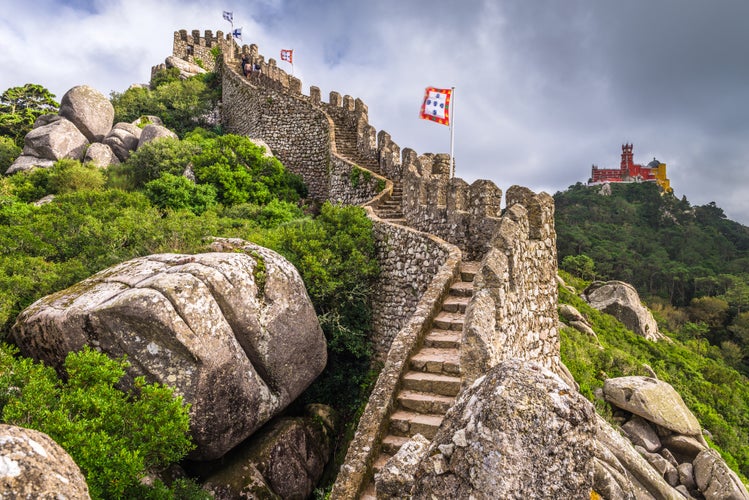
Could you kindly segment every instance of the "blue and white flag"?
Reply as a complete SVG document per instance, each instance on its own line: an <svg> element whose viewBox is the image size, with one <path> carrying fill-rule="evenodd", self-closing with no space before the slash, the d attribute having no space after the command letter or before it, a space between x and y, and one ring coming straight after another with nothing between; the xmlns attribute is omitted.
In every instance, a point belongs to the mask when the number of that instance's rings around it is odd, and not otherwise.
<svg viewBox="0 0 749 500"><path fill-rule="evenodd" d="M233 24L233 13L228 11L223 11L223 18Z"/></svg>
<svg viewBox="0 0 749 500"><path fill-rule="evenodd" d="M232 35L233 37L239 39L241 42L242 38L242 29L241 27L237 29L235 29L233 30Z"/></svg>

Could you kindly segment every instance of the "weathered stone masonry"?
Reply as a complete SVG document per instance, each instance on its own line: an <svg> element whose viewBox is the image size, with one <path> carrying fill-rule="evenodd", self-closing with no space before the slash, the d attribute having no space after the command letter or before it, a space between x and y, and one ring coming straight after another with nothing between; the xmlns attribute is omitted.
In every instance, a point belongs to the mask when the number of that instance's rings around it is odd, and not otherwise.
<svg viewBox="0 0 749 500"><path fill-rule="evenodd" d="M228 131L264 140L287 167L303 176L314 198L350 204L366 204L373 225L381 271L373 306L373 341L384 366L334 487L332 498L355 498L371 476L373 453L384 435L388 414L393 407L400 378L411 354L421 342L459 270L461 259L483 261L475 283L475 293L466 315L461 362L467 380L475 378L491 366L511 357L537 361L552 368L558 368L559 342L556 326L556 255L552 197L544 193L537 195L520 186L508 189L505 213L500 209L502 192L492 182L481 180L469 185L461 179L450 178L448 156L427 154L420 156L410 149L401 149L384 130L378 133L368 122L367 108L362 101L331 92L328 104L321 101L319 88L311 87L309 97L302 94L300 81L277 67L273 58L266 62L254 45L237 48L228 37L221 71L223 83L223 121ZM402 210L407 224L393 224L374 215L378 204L389 197L396 182L403 188ZM238 56L248 52L263 68L262 76L245 79L239 71ZM185 35L175 33L175 55L185 58ZM355 168L367 173L365 182L352 183ZM347 144L346 155L336 145Z"/></svg>

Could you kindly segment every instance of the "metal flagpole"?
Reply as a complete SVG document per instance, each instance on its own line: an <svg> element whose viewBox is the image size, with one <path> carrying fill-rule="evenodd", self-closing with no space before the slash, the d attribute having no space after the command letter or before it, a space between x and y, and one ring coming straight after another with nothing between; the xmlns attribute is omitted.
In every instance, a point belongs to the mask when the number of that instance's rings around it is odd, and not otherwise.
<svg viewBox="0 0 749 500"><path fill-rule="evenodd" d="M455 108L454 104L455 100L455 87L451 87L452 91L451 94L450 117L450 159L451 177L455 177L454 145L454 126L455 114L454 110Z"/></svg>

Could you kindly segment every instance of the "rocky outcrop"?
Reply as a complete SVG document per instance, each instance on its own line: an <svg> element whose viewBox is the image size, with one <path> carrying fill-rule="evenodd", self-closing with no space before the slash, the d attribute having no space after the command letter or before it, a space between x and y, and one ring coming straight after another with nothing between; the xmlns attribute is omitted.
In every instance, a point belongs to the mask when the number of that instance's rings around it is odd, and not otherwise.
<svg viewBox="0 0 749 500"><path fill-rule="evenodd" d="M86 499L90 498L87 484L79 468L65 450L45 434L38 431L4 424L0 424L0 498L9 500L38 498L51 499Z"/></svg>
<svg viewBox="0 0 749 500"><path fill-rule="evenodd" d="M86 152L84 159L84 163L92 163L100 168L106 168L111 165L120 163L120 161L113 151L108 145L101 143L95 143L90 145Z"/></svg>
<svg viewBox="0 0 749 500"><path fill-rule="evenodd" d="M404 497L404 493L412 490L414 482L414 475L420 463L426 456L429 447L430 441L420 434L416 434L409 441L402 445L396 453L375 476L375 486L378 499L395 499Z"/></svg>
<svg viewBox="0 0 749 500"><path fill-rule="evenodd" d="M59 111L59 115L71 121L90 142L101 142L112 127L114 116L114 108L110 101L103 94L88 86L82 85L71 88L61 99Z"/></svg>
<svg viewBox="0 0 749 500"><path fill-rule="evenodd" d="M217 499L255 498L308 498L321 477L325 466L331 456L332 440L335 430L327 426L322 419L307 417L285 417L274 420L253 437L223 459L218 472L210 474L204 484L204 488L213 493Z"/></svg>
<svg viewBox="0 0 749 500"><path fill-rule="evenodd" d="M559 315L568 325L598 341L598 338L590 323L575 307L568 304L561 304L559 307Z"/></svg>
<svg viewBox="0 0 749 500"><path fill-rule="evenodd" d="M603 391L606 400L617 407L635 414L662 427L680 434L695 436L701 435L701 428L698 421L684 403L681 397L670 384L650 377L630 376L605 380Z"/></svg>
<svg viewBox="0 0 749 500"><path fill-rule="evenodd" d="M138 144L138 148L142 147L145 144L157 139L167 137L176 139L177 135L164 126L153 124L149 124L142 130Z"/></svg>
<svg viewBox="0 0 749 500"><path fill-rule="evenodd" d="M133 124L121 122L114 125L102 142L110 147L120 161L126 161L132 152L137 149L142 132L142 129Z"/></svg>
<svg viewBox="0 0 749 500"><path fill-rule="evenodd" d="M89 142L71 121L61 117L57 117L48 124L33 129L25 136L23 154L29 156L34 156L50 160L58 160L63 158L82 159Z"/></svg>
<svg viewBox="0 0 749 500"><path fill-rule="evenodd" d="M717 452L711 449L708 449L701 452L694 460L693 465L694 479L698 488L708 500L716 499L746 500L749 499L749 494L741 481L734 472L730 470Z"/></svg>
<svg viewBox="0 0 749 500"><path fill-rule="evenodd" d="M620 321L629 329L649 340L660 340L665 338L658 330L657 324L651 313L641 302L636 290L629 284L619 281L610 281L605 283L601 282L594 282L583 292L582 297L594 308L612 315Z"/></svg>
<svg viewBox="0 0 749 500"><path fill-rule="evenodd" d="M595 412L591 404L554 374L541 366L513 359L499 364L462 393L443 421L415 475L414 498L588 498L592 487L592 440L595 430Z"/></svg>
<svg viewBox="0 0 749 500"><path fill-rule="evenodd" d="M45 159L30 155L21 155L16 159L6 171L6 175L30 170L34 168L49 168L53 166L56 161Z"/></svg>
<svg viewBox="0 0 749 500"><path fill-rule="evenodd" d="M41 299L22 312L13 328L13 338L24 354L60 368L67 353L88 344L116 357L126 354L131 364L129 375L146 375L148 379L172 386L191 406L191 432L198 449L190 456L201 460L217 458L245 439L297 397L322 371L326 363L326 344L314 310L298 273L288 261L270 250L238 240L222 240L215 242L218 252L195 255L164 254L133 259L103 271L72 287Z"/></svg>
<svg viewBox="0 0 749 500"><path fill-rule="evenodd" d="M165 59L165 68L177 68L181 74L178 76L182 79L186 79L193 76L206 73L205 69L195 64L189 62L177 57L170 56Z"/></svg>
<svg viewBox="0 0 749 500"><path fill-rule="evenodd" d="M606 380L603 392L606 398L613 406L614 418L621 422L622 435L599 416L598 421L596 458L598 465L594 490L607 498L639 498L647 493L658 498L695 498L718 499L730 498L749 500L749 495L736 474L731 471L716 451L709 448L702 436L699 423L673 388L664 382L647 377L622 377ZM620 495L610 493L619 491L633 493Z"/></svg>

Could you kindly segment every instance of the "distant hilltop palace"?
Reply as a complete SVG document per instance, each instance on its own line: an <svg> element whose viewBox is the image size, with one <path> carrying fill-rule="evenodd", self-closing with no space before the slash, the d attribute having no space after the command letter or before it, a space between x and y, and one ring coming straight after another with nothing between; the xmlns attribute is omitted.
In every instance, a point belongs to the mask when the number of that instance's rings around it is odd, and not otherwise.
<svg viewBox="0 0 749 500"><path fill-rule="evenodd" d="M646 166L633 163L633 144L623 144L622 149L620 167L617 169L601 169L596 165L592 165L591 176L588 182L589 185L594 185L608 183L654 182L658 184L664 192L671 192L670 182L666 173L666 164L660 162L655 158Z"/></svg>

